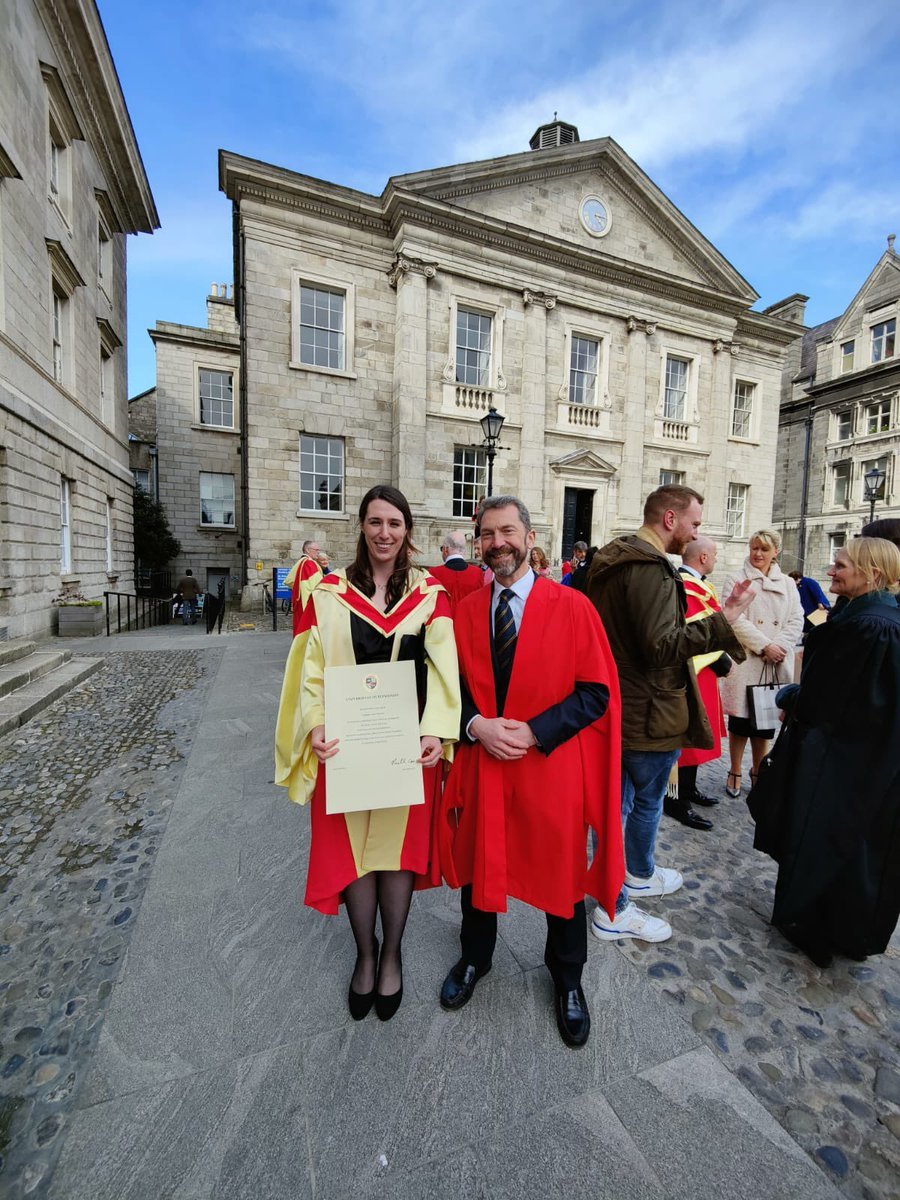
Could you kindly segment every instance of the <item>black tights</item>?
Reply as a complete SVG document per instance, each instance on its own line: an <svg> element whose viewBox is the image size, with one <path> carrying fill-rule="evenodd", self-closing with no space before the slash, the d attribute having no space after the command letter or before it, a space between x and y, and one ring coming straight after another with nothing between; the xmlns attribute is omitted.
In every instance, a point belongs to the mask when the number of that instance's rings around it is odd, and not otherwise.
<svg viewBox="0 0 900 1200"><path fill-rule="evenodd" d="M678 767L678 781L679 801L689 805L696 791L697 766Z"/></svg>
<svg viewBox="0 0 900 1200"><path fill-rule="evenodd" d="M353 990L364 994L376 987L376 953L375 930L376 914L380 911L383 942L378 966L377 989L380 994L393 995L402 984L401 957L401 942L411 903L414 880L412 871L371 871L346 887L343 896L357 948L357 961L351 982Z"/></svg>

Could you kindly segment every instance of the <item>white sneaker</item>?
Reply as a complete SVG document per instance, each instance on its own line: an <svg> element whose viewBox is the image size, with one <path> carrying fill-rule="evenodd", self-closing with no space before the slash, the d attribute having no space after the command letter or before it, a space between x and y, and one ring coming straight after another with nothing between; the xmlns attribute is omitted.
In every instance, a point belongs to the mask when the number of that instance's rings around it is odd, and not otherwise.
<svg viewBox="0 0 900 1200"><path fill-rule="evenodd" d="M611 941L630 937L649 942L661 942L669 939L672 935L672 929L667 921L644 912L631 901L624 910L611 919L602 907L598 905L594 911L591 922L591 931L600 941Z"/></svg>
<svg viewBox="0 0 900 1200"><path fill-rule="evenodd" d="M624 885L630 897L637 899L664 896L675 892L683 886L683 876L677 870L657 866L652 876L648 878L643 878L633 875L626 871Z"/></svg>

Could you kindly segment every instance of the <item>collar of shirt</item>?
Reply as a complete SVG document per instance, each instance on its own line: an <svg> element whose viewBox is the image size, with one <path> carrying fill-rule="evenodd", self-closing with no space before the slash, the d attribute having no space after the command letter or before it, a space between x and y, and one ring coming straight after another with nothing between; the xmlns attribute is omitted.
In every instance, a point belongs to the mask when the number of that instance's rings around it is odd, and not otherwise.
<svg viewBox="0 0 900 1200"><path fill-rule="evenodd" d="M517 633L519 629L525 605L536 578L535 572L529 570L515 584L508 584L495 578L492 589L491 612L491 628L494 626L496 611L499 601L500 593L507 588L512 591L513 595L509 602Z"/></svg>
<svg viewBox="0 0 900 1200"><path fill-rule="evenodd" d="M465 560L463 554L448 554L444 560L445 563L453 559Z"/></svg>
<svg viewBox="0 0 900 1200"><path fill-rule="evenodd" d="M682 563L681 571L686 571L690 573L699 579L703 580L705 577L701 573L691 566L687 564Z"/></svg>

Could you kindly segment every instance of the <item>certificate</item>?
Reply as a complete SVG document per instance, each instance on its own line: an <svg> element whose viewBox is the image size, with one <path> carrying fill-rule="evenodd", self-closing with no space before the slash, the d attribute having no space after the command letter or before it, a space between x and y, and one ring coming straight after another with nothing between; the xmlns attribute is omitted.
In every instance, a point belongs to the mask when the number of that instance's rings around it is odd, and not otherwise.
<svg viewBox="0 0 900 1200"><path fill-rule="evenodd" d="M325 668L325 740L340 739L336 754L325 763L326 809L328 814L424 804L422 766L416 761L421 755L415 669L413 661L405 661Z"/></svg>

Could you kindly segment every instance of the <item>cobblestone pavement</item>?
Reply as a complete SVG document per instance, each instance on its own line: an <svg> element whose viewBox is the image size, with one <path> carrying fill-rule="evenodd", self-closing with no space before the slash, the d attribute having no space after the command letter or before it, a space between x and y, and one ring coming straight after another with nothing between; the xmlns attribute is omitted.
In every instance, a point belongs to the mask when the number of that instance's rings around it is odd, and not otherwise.
<svg viewBox="0 0 900 1200"><path fill-rule="evenodd" d="M222 654L185 649L177 652L108 653L102 670L39 717L0 741L0 1194L7 1198L42 1195L57 1155L73 1097L96 1040L109 997L128 948L131 930L180 779L206 689Z"/></svg>
<svg viewBox="0 0 900 1200"><path fill-rule="evenodd" d="M898 1200L900 1192L900 939L896 933L887 953L860 963L837 957L830 969L818 969L769 925L777 866L752 848L753 826L744 800L724 797L725 759L700 769L699 790L723 798L718 808L702 810L715 823L712 832L696 832L664 816L657 849L660 862L684 871L685 888L664 900L647 902L647 910L668 916L675 932L671 941L656 946L631 940L619 943L622 953L646 970L647 977L805 1150L823 1165L848 1197L867 1200Z"/></svg>

